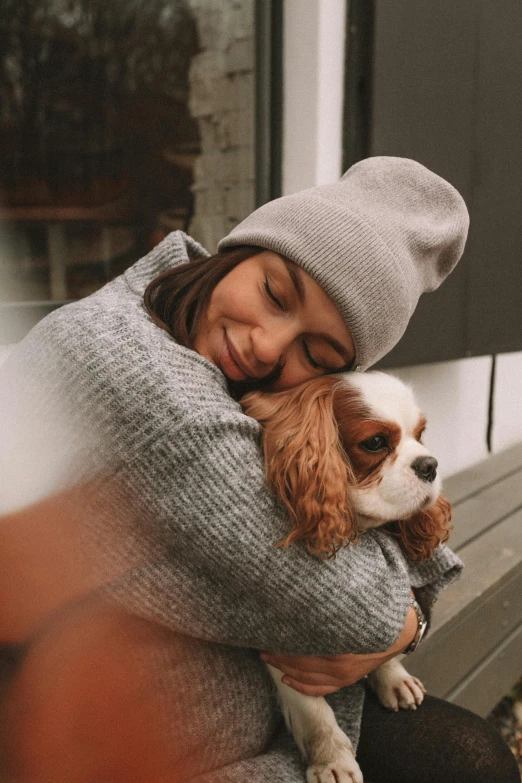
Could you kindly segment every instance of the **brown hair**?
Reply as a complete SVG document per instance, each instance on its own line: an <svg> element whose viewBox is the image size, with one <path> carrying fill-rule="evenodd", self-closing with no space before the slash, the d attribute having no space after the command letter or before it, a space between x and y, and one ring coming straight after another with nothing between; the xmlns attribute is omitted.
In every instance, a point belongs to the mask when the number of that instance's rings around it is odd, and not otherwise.
<svg viewBox="0 0 522 783"><path fill-rule="evenodd" d="M252 246L239 246L209 257L188 262L164 272L149 283L144 294L145 307L156 324L173 336L176 341L186 347L192 348L196 337L200 320L206 309L215 286L238 264L262 252L263 248Z"/></svg>

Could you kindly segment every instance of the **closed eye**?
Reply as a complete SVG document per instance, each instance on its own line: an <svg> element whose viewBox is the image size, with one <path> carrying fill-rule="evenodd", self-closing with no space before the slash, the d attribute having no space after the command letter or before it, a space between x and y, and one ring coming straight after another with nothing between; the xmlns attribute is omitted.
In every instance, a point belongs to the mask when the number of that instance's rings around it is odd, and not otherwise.
<svg viewBox="0 0 522 783"><path fill-rule="evenodd" d="M284 304L280 301L274 293L269 283L268 277L265 277L264 286L265 291L268 297L272 303L276 305L281 311L286 312L286 308Z"/></svg>
<svg viewBox="0 0 522 783"><path fill-rule="evenodd" d="M303 339L302 344L303 350L305 354L307 360L311 366L315 369L327 369L322 367L322 365L315 361L310 353L307 343Z"/></svg>

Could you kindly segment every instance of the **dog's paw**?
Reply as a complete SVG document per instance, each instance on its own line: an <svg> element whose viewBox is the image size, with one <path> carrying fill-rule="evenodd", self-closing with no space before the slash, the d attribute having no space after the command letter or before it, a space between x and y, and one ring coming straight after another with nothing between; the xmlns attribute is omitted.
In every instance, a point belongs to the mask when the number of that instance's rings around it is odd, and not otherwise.
<svg viewBox="0 0 522 783"><path fill-rule="evenodd" d="M354 756L351 752L345 752L330 763L322 764L315 763L308 767L306 775L307 783L363 783L363 776L359 766Z"/></svg>
<svg viewBox="0 0 522 783"><path fill-rule="evenodd" d="M421 681L407 672L401 665L392 671L387 671L381 676L377 676L371 680L371 684L375 691L381 703L387 708L396 712L400 709L415 709L422 703L426 690Z"/></svg>
<svg viewBox="0 0 522 783"><path fill-rule="evenodd" d="M352 742L335 722L328 731L323 723L320 731L313 734L309 737L307 758L309 764L306 775L307 783L363 783L363 776L355 757Z"/></svg>

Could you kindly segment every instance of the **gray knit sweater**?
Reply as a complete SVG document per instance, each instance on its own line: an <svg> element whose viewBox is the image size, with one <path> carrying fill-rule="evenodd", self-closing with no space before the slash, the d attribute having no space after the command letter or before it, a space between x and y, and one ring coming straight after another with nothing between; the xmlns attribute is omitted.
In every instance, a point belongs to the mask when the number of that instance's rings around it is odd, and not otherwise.
<svg viewBox="0 0 522 783"><path fill-rule="evenodd" d="M266 782L297 783L304 780L304 767L290 739L272 740L279 718L271 684L256 652L262 649L308 654L365 653L388 649L402 632L412 584L427 612L439 591L459 574L462 562L447 548L440 548L431 560L421 565L407 564L395 542L380 530L367 531L358 545L342 550L333 562L315 559L299 544L284 550L273 545L286 535L288 523L283 509L265 488L259 424L244 415L238 403L230 397L221 371L195 352L181 346L151 321L141 301L146 284L163 270L207 253L182 232L175 232L121 276L95 294L50 314L14 349L0 371L0 497L5 509L86 477L111 471L123 486L133 487L148 560L113 586L112 594L143 617L153 620L169 631L150 651L150 664L156 673L162 706L189 761L189 774L207 783ZM364 688L360 683L329 697L342 726L357 744Z"/></svg>

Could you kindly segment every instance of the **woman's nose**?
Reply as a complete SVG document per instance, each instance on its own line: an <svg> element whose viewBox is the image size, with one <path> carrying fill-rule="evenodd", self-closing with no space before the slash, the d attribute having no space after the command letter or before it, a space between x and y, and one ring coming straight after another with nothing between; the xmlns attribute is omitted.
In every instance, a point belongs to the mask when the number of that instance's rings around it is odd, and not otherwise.
<svg viewBox="0 0 522 783"><path fill-rule="evenodd" d="M259 362L271 369L284 360L285 354L291 344L295 338L295 329L290 326L283 326L280 324L270 327L257 327L252 330L251 334L252 346L255 357Z"/></svg>

